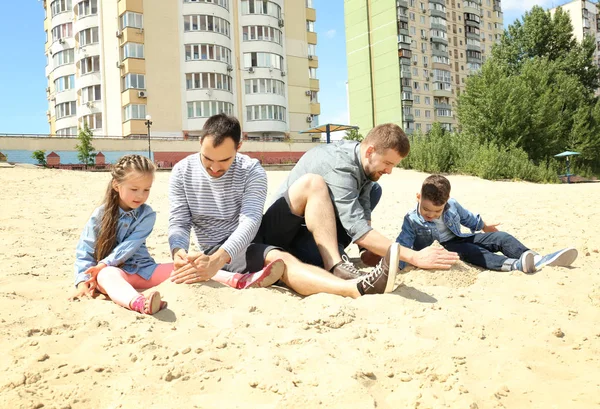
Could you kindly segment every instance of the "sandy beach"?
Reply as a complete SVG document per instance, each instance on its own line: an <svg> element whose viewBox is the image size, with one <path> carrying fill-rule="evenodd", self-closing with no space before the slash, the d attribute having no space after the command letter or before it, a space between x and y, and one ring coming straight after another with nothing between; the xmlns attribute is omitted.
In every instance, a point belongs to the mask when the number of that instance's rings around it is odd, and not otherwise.
<svg viewBox="0 0 600 409"><path fill-rule="evenodd" d="M413 270L397 278L398 288L390 294L351 299L326 294L303 298L281 287L238 291L213 282L190 286L164 283L158 288L170 307L154 316L143 316L101 299L72 302L74 250L82 228L95 207L100 204L110 174L13 167L0 169L0 183L4 188L0 209L0 374L0 408L418 408L600 408L600 253L600 184L542 185L520 182L493 182L466 176L450 176L454 195L465 208L481 213L484 219L502 222L500 229L510 233L541 254L571 245L579 249L579 257L571 268L547 267L534 275L492 272L461 265L448 272ZM380 180L385 194L373 215L373 225L392 239L398 235L404 214L415 205L415 196L426 174L398 169ZM148 202L157 213L157 223L147 245L157 261L168 262L168 172L159 172ZM269 194L274 193L287 172L269 171ZM351 245L349 255L357 257L357 248Z"/></svg>

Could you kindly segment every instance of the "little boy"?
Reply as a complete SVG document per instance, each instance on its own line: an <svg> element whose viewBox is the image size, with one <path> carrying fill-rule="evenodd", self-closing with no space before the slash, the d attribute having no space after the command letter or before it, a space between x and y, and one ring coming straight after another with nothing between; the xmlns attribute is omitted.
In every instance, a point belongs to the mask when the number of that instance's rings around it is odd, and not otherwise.
<svg viewBox="0 0 600 409"><path fill-rule="evenodd" d="M498 223L485 223L479 215L474 215L450 197L451 183L442 175L432 175L425 179L420 193L417 193L418 207L405 215L401 233L396 240L401 245L418 251L432 244L435 239L449 251L458 253L461 260L490 270L501 271L519 270L525 273L532 273L546 266L570 266L578 256L576 248L568 248L543 256L539 255L526 247L513 236L497 230ZM461 225L470 229L471 233L461 233ZM484 233L474 233L480 230Z"/></svg>

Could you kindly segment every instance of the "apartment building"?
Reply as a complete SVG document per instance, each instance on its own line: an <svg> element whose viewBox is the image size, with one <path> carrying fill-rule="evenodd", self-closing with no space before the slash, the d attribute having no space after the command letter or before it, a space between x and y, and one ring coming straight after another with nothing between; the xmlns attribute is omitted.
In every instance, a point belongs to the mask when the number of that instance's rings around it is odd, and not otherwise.
<svg viewBox="0 0 600 409"><path fill-rule="evenodd" d="M147 135L146 116L151 115L151 135L156 137L197 136L208 116L222 112L236 116L241 120L245 138L251 139L301 139L309 137L298 132L317 125L320 112L318 100L319 82L317 78L318 60L316 54L317 37L314 28L316 13L310 0L44 0L46 37L48 117L51 135L74 136L85 123L97 136L128 136Z"/></svg>
<svg viewBox="0 0 600 409"><path fill-rule="evenodd" d="M598 9L597 4L586 0L575 0L560 6L564 11L570 15L571 21L573 28L573 35L580 43L586 35L593 36L596 40L596 52L594 58L597 65L600 65L600 16L598 13ZM557 8L553 8L549 11L553 15Z"/></svg>
<svg viewBox="0 0 600 409"><path fill-rule="evenodd" d="M434 122L439 122L447 129L452 130L457 124L455 112L456 98L464 90L466 77L480 69L494 42L499 40L503 30L503 19L500 0L398 0L394 1L376 0L345 0L345 19L348 67L348 91L351 123L365 132L378 124L389 122L397 123L409 134L417 130L428 131Z"/></svg>

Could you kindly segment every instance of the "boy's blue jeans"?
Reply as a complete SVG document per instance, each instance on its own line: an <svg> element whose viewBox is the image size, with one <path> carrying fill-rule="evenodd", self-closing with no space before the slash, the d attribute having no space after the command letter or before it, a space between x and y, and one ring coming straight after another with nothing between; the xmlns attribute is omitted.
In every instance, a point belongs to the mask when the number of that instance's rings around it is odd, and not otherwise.
<svg viewBox="0 0 600 409"><path fill-rule="evenodd" d="M501 271L504 264L508 258L513 259L519 259L523 253L530 250L514 237L506 232L493 232L491 233L477 233L469 237L458 237L440 244L447 250L458 253L461 260L468 263L491 270ZM494 253L500 252L504 255Z"/></svg>

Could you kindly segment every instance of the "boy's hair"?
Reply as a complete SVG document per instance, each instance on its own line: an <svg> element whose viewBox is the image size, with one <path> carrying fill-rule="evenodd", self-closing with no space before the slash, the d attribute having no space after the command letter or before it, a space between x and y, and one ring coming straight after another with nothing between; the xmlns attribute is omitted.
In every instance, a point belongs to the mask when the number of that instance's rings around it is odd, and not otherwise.
<svg viewBox="0 0 600 409"><path fill-rule="evenodd" d="M119 193L114 189L113 182L120 184L135 173L139 175L154 174L155 166L148 158L140 155L125 155L111 169L111 179L108 185L104 199L104 210L99 224L95 226L97 238L94 257L97 263L105 258L112 252L115 247L117 234L117 228L119 217Z"/></svg>
<svg viewBox="0 0 600 409"><path fill-rule="evenodd" d="M410 144L408 138L403 130L398 125L391 123L385 123L387 124L382 124L375 127L369 132L364 140L364 143L373 145L376 152L381 153L388 149L392 149L397 152L400 156L405 157L407 156L410 150Z"/></svg>
<svg viewBox="0 0 600 409"><path fill-rule="evenodd" d="M421 199L425 199L431 201L434 205L438 206L442 206L449 200L451 188L450 181L449 183L448 179L441 175L432 175L427 177L423 183L421 191Z"/></svg>
<svg viewBox="0 0 600 409"><path fill-rule="evenodd" d="M202 129L200 139L201 143L203 142L205 137L209 136L214 138L212 146L217 147L223 143L227 137L233 140L236 150L241 140L241 127L237 118L221 113L210 117L205 123Z"/></svg>

